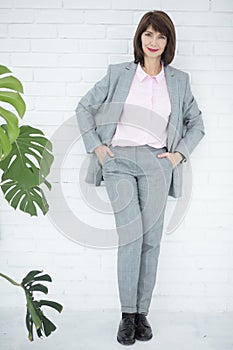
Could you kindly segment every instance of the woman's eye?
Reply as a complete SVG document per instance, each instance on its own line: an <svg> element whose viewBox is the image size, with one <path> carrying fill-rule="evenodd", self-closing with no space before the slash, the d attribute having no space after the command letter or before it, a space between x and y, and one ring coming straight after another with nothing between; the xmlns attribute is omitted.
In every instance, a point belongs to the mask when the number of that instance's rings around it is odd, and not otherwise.
<svg viewBox="0 0 233 350"><path fill-rule="evenodd" d="M166 39L166 37L164 36L159 36L159 39ZM151 34L149 33L145 33L146 36L151 36Z"/></svg>

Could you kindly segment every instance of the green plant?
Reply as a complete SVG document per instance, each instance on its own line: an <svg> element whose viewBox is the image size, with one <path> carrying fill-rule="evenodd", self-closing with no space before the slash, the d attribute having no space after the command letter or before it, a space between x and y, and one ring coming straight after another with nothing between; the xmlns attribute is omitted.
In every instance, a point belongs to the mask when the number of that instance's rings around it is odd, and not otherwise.
<svg viewBox="0 0 233 350"><path fill-rule="evenodd" d="M0 277L4 278L14 285L23 288L26 298L26 306L27 310L26 315L26 325L28 332L28 337L30 341L34 341L33 334L33 325L35 326L38 337L42 337L43 336L42 332L47 337L54 331L56 330L56 326L46 317L41 309L42 306L46 306L51 307L60 312L62 311L63 307L62 305L56 302L47 300L34 300L33 292L38 291L47 294L49 289L45 286L36 282L40 281L44 281L51 282L52 280L48 274L38 275L44 271L34 270L28 273L21 283L18 283L9 277L1 273L0 272Z"/></svg>
<svg viewBox="0 0 233 350"><path fill-rule="evenodd" d="M0 106L0 120L3 119L7 123L0 125L0 168L2 171L0 186L7 201L14 209L18 209L33 216L37 216L37 207L39 207L45 216L48 211L49 207L43 191L40 187L43 183L51 190L51 185L46 179L49 173L54 158L52 154L52 144L45 136L41 130L25 125L19 127L18 122L18 117L23 118L26 110L26 106L24 101L20 94L23 93L23 87L20 81L16 78L10 75L11 71L6 67L0 65L0 101L10 104L17 112L18 116L12 112ZM44 281L51 282L52 280L48 274L38 275L44 271L34 270L28 273L21 283L16 282L5 274L0 273L0 277L4 278L14 285L23 288L26 298L27 305L26 324L29 340L33 341L33 325L35 326L38 337L42 337L43 333L48 337L57 327L46 317L41 309L42 306L52 307L61 313L63 307L59 303L47 300L34 300L33 292L38 291L47 294L49 289L37 281Z"/></svg>
<svg viewBox="0 0 233 350"><path fill-rule="evenodd" d="M0 168L3 172L1 179L0 186L7 201L14 209L18 209L33 216L37 216L37 205L44 215L48 212L49 206L47 202L43 191L40 186L44 183L51 191L51 185L46 179L50 171L54 158L52 154L52 144L45 136L41 130L25 125L19 127L18 122L18 116L22 119L26 110L26 106L24 101L20 94L23 93L23 87L20 81L9 73L13 73L5 66L0 66L0 101L7 103L14 107L18 114L17 116L12 112L0 106L0 120L3 119L7 123L0 125Z"/></svg>

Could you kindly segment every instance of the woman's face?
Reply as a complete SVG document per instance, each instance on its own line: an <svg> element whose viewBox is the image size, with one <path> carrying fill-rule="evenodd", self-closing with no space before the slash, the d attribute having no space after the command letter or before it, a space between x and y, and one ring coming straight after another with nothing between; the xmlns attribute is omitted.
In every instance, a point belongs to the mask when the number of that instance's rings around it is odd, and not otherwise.
<svg viewBox="0 0 233 350"><path fill-rule="evenodd" d="M145 55L151 58L157 58L161 56L165 49L167 42L167 37L158 32L154 31L154 30L150 24L145 32L144 31L141 35L142 48Z"/></svg>

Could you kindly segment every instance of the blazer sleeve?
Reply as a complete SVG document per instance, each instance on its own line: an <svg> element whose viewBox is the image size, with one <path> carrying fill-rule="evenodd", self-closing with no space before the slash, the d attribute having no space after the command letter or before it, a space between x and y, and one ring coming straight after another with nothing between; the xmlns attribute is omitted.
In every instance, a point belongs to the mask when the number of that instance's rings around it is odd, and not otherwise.
<svg viewBox="0 0 233 350"><path fill-rule="evenodd" d="M108 94L109 87L110 81L111 67L111 63L108 67L107 72L103 78L99 81L82 97L77 106L75 110L77 118L77 120L85 147L87 153L92 153L96 147L102 145L102 142L96 130L96 124L94 116L102 104L105 100Z"/></svg>
<svg viewBox="0 0 233 350"><path fill-rule="evenodd" d="M186 162L192 152L197 145L204 136L205 134L205 130L202 116L202 112L199 109L196 101L192 93L190 85L189 75L187 73L186 78L186 85L184 98L183 105L183 123L186 130L185 134L179 142L174 152L177 151L181 153L185 158L180 162Z"/></svg>

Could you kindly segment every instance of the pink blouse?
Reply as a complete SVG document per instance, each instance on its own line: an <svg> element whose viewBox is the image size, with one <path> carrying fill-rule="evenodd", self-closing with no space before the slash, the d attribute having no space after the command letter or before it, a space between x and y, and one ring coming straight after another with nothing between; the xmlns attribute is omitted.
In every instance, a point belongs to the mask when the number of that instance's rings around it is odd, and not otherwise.
<svg viewBox="0 0 233 350"><path fill-rule="evenodd" d="M147 144L156 148L161 148L166 146L167 136L167 128L171 107L165 76L163 62L161 71L155 76L150 76L144 71L139 63L138 63L134 77L116 129L111 141L112 146L123 146L142 145Z"/></svg>

